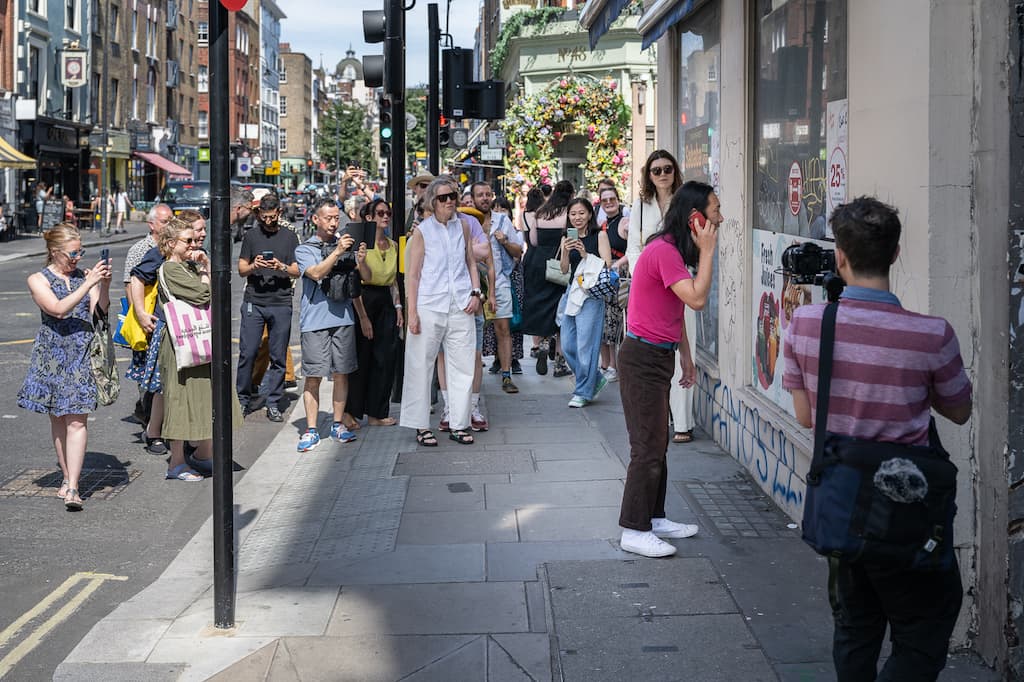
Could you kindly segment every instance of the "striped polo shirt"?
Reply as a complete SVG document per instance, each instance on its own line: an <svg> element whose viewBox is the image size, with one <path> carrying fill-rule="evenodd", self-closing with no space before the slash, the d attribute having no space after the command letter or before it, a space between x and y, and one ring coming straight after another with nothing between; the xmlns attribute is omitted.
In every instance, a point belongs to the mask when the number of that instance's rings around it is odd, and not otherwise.
<svg viewBox="0 0 1024 682"><path fill-rule="evenodd" d="M842 296L837 315L831 389L827 427L830 432L871 440L920 445L927 444L931 405L951 407L971 401L972 386L965 372L955 332L945 319L905 311L892 293L859 287L847 287ZM816 409L820 328L824 305L805 305L796 310L786 335L784 346L785 365L783 388L807 390L814 421Z"/></svg>

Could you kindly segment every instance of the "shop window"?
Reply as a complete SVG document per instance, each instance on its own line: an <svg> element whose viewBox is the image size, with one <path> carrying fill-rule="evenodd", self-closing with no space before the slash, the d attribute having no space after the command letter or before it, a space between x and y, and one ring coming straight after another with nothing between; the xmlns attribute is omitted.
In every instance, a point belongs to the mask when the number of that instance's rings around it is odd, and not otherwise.
<svg viewBox="0 0 1024 682"><path fill-rule="evenodd" d="M678 159L683 170L683 179L709 183L719 192L719 151L720 127L719 112L720 90L718 67L721 57L721 36L720 1L710 3L680 25L678 36L680 52L678 117L679 115ZM697 325L690 339L695 348L718 361L718 277L713 277L707 305L697 315ZM714 267L717 273L718 261L716 252Z"/></svg>
<svg viewBox="0 0 1024 682"><path fill-rule="evenodd" d="M756 36L753 138L753 204L751 328L753 349L751 386L768 399L792 413L792 396L781 387L784 364L782 349L793 311L801 305L823 301L824 296L820 286L795 284L781 272L782 251L798 241L817 240L824 248L832 248L828 218L833 207L846 201L848 118L847 89L847 0L756 0L754 22Z"/></svg>

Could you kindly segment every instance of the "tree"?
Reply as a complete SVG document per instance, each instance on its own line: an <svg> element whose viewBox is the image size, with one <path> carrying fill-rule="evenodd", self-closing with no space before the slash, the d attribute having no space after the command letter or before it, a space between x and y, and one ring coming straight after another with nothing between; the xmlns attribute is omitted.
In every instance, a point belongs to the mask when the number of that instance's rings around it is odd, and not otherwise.
<svg viewBox="0 0 1024 682"><path fill-rule="evenodd" d="M407 132L407 141L406 150L409 157L413 156L418 152L426 153L426 132L427 128L426 113L426 100L427 92L425 87L418 86L407 90L405 103L407 113L415 117L416 121L415 127Z"/></svg>
<svg viewBox="0 0 1024 682"><path fill-rule="evenodd" d="M326 160L332 171L337 171L339 161L342 169L350 164L369 169L376 169L373 151L374 145L366 108L357 103L336 101L327 112L321 124L316 144L320 158Z"/></svg>

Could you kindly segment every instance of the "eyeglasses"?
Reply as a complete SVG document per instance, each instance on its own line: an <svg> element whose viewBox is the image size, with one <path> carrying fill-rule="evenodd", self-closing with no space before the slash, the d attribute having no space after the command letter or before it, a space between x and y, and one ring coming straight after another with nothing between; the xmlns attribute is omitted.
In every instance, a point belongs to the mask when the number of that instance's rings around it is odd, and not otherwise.
<svg viewBox="0 0 1024 682"><path fill-rule="evenodd" d="M456 191L444 194L439 194L435 196L435 200L443 203L450 201L455 202L459 200L459 195Z"/></svg>
<svg viewBox="0 0 1024 682"><path fill-rule="evenodd" d="M600 199L601 204L602 203L613 203L618 201L617 197L612 196L610 197L604 197Z"/></svg>
<svg viewBox="0 0 1024 682"><path fill-rule="evenodd" d="M381 211L379 210L374 212L377 217L391 217L392 213L390 210Z"/></svg>
<svg viewBox="0 0 1024 682"><path fill-rule="evenodd" d="M194 245L200 242L195 238L179 238L178 241L185 244L190 245Z"/></svg>
<svg viewBox="0 0 1024 682"><path fill-rule="evenodd" d="M72 260L78 260L86 255L86 249L79 249L68 252L60 252L68 258Z"/></svg>
<svg viewBox="0 0 1024 682"><path fill-rule="evenodd" d="M656 177L660 177L662 175L674 175L674 167L670 165L664 165L666 166L650 167L650 173Z"/></svg>

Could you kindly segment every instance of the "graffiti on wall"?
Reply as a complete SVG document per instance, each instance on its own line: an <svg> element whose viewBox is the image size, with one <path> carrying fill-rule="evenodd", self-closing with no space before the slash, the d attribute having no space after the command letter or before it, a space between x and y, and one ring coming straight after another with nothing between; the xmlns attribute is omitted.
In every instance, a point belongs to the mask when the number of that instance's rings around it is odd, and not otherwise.
<svg viewBox="0 0 1024 682"><path fill-rule="evenodd" d="M694 413L697 423L752 474L761 486L790 517L797 520L801 517L805 490L804 470L797 471L798 457L796 446L786 433L761 415L757 407L748 404L728 386L698 367L698 379L694 399Z"/></svg>

